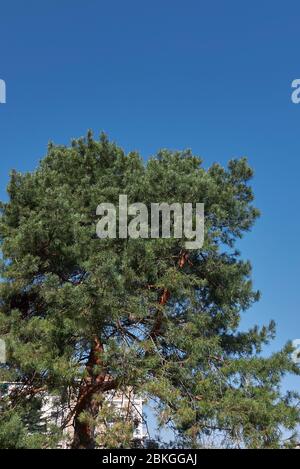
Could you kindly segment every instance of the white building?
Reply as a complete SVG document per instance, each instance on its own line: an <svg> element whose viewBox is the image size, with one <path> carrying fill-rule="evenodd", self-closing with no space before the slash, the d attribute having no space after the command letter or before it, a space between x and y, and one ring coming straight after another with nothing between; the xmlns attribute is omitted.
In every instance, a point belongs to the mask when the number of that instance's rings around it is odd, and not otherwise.
<svg viewBox="0 0 300 469"><path fill-rule="evenodd" d="M134 423L133 440L143 444L146 434L144 430L143 409L143 398L136 396L130 389L128 392L124 393L110 391L105 394L105 400L108 410L111 406L112 418L108 425L114 425L114 415L120 415ZM65 439L60 448L66 448L70 447L74 431L72 417L68 423L68 415L70 411L70 406L61 404L61 399L55 395L51 395L45 391L38 393L42 400L40 427L42 431L47 431L47 426L52 423L60 427L66 423L64 430ZM0 383L0 398L24 386L20 383L10 382L10 383Z"/></svg>

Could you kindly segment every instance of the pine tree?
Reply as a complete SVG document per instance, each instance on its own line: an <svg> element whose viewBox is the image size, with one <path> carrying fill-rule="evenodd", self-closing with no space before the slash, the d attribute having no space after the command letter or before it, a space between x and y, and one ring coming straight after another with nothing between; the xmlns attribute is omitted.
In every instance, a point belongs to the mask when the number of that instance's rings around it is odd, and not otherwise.
<svg viewBox="0 0 300 469"><path fill-rule="evenodd" d="M9 395L2 393L0 422L0 447L55 447L62 436L62 431L70 425L74 427L73 448L130 447L133 422L127 417L116 419L115 429L102 438L95 428L104 428L109 414L105 398L109 392L128 393L129 389L155 403L159 424L173 427L177 447L202 447L212 437L216 446L266 448L284 447L284 435L293 433L299 422L298 395L291 392L283 394L281 390L282 377L288 373L299 374L299 369L290 358L292 344L268 357L261 354L263 348L275 335L274 323L262 328L255 327L245 332L240 331L241 314L259 299L259 292L252 290L250 262L242 260L235 243L252 227L259 213L253 206L253 193L249 183L253 173L245 159L231 160L226 170L217 163L205 170L200 159L189 151L177 152L163 150L145 163L136 151L127 154L103 135L97 142L89 131L87 137L73 141L71 147L49 145L48 152L35 171L24 174L12 172L8 188L9 200L1 205L0 231L2 258L0 292L0 335L7 347L7 363L0 368L0 381L20 383ZM127 194L129 203L142 202L149 206L153 202L203 202L205 206L205 240L202 249L186 251L184 239L99 239L96 235L96 207L102 202L118 204L119 194ZM44 394L59 397L59 406L65 410L63 421L41 432L43 420L40 402Z"/></svg>

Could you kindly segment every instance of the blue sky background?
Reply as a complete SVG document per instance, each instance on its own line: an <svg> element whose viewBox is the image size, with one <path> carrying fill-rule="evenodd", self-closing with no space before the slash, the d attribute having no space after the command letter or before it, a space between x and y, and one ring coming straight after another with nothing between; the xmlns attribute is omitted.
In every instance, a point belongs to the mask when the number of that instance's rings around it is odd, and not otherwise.
<svg viewBox="0 0 300 469"><path fill-rule="evenodd" d="M264 324L273 318L277 322L278 336L270 350L278 349L289 339L300 338L299 304L299 276L300 270L299 237L300 106L291 102L291 81L300 76L299 38L300 4L295 1L275 2L262 0L249 2L234 1L166 0L139 1L135 0L47 0L2 0L0 7L0 77L7 83L7 104L0 106L0 199L4 199L9 169L32 170L45 154L47 142L68 143L71 138L84 135L89 127L97 134L102 130L127 150L139 150L145 159L161 148L183 149L188 147L203 157L206 167L215 161L225 164L232 157L247 156L255 171L254 187L257 205L263 214L253 230L240 244L244 257L252 261L255 286L262 291L262 300L246 314L243 325ZM299 389L299 379L290 378L286 383Z"/></svg>

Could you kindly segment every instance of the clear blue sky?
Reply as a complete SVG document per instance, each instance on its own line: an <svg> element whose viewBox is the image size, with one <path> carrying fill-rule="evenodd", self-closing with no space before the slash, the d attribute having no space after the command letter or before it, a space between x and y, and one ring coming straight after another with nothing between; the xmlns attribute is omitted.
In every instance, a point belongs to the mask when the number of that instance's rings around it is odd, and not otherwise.
<svg viewBox="0 0 300 469"><path fill-rule="evenodd" d="M0 77L7 83L7 104L0 106L0 198L4 199L9 170L13 167L19 170L32 170L45 153L47 142L68 143L70 139L85 134L87 129L104 130L126 150L138 149L145 159L162 147L181 149L188 147L204 158L206 167L216 160L224 164L231 158L246 155L255 169L254 185L257 205L262 210L262 216L253 231L239 244L244 257L252 260L255 286L262 290L262 300L246 314L244 324L265 323L274 318L278 326L278 336L271 350L277 349L289 339L300 338L299 304L299 277L300 269L299 238L300 106L291 102L291 81L300 76L299 38L300 19L300 2L246 1L154 0L150 1L112 0L105 2L101 0L2 0L0 7ZM299 380L292 379L292 384L299 389Z"/></svg>

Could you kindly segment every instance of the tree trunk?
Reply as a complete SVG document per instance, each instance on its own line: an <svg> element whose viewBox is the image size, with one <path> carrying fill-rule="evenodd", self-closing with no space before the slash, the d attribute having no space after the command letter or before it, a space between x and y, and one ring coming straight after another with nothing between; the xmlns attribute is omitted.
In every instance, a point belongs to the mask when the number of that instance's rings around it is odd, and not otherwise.
<svg viewBox="0 0 300 469"><path fill-rule="evenodd" d="M74 436L72 446L73 449L95 449L95 427L92 422L96 418L99 411L99 402L96 398L96 393L102 392L101 385L105 382L106 374L103 365L101 356L103 352L103 346L98 337L94 337L88 361L86 367L87 376L83 379L74 413ZM83 412L87 413L91 417L91 421L81 421L80 416ZM94 369L95 366L103 368L100 374L95 374Z"/></svg>

